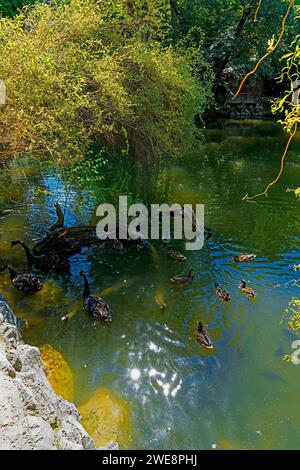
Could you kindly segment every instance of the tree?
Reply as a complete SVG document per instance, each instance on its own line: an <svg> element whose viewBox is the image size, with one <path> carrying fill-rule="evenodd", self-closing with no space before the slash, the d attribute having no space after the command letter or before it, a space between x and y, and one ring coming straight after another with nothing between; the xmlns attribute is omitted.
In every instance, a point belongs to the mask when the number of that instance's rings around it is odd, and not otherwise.
<svg viewBox="0 0 300 470"><path fill-rule="evenodd" d="M129 153L144 158L167 155L181 155L195 144L195 131L194 116L198 113L202 114L211 94L212 75L209 66L201 76L194 65L200 61L199 49L175 47L171 45L171 16L167 0L140 0L136 3L125 0L72 0L61 2L52 0L51 4L41 3L25 9L13 19L0 18L0 46L1 52L0 77L5 77L7 93L7 105L0 108L0 155L5 156L16 156L26 153L48 155L62 159L85 156L95 143L109 155Z"/></svg>

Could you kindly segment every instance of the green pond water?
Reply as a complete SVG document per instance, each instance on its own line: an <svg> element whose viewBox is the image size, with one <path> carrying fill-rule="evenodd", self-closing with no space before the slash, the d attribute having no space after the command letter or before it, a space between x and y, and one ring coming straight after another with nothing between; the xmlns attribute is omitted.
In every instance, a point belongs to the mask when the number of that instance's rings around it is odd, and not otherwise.
<svg viewBox="0 0 300 470"><path fill-rule="evenodd" d="M23 332L24 339L34 345L50 344L64 356L73 371L75 380L75 403L79 405L87 401L100 386L108 387L131 404L133 434L126 444L127 448L154 449L286 449L300 448L300 367L282 360L283 354L292 354L291 344L295 337L281 320L289 299L300 294L300 288L288 282L297 277L292 265L300 263L300 204L292 193L285 192L287 187L294 188L300 186L300 136L296 138L287 160L283 177L267 198L257 199L257 204L243 201L243 195L258 193L276 174L285 140L277 124L269 122L227 122L207 126L205 144L200 152L183 161L171 161L157 168L133 168L128 164L107 167L103 181L92 191L71 190L68 196L67 225L95 223L95 208L105 199L113 203L119 194L129 194L132 201L151 203L205 203L205 224L213 230L213 236L200 251L189 251L187 263L178 263L168 257L165 244L159 241L153 243L160 259L160 264L148 250L138 251L134 244L126 247L123 254L116 254L108 243L85 249L71 259L71 275L41 274L45 282L45 289L36 296L24 297L9 284L6 273L0 275L0 291L6 297L16 314L28 322ZM43 174L29 167L1 169L0 208L14 207L14 214L0 221L0 257L9 260L20 272L27 269L21 247L10 248L10 241L19 237L33 246L33 241L43 236L55 219L53 206L56 201L65 202L65 187L51 172ZM94 293L111 288L105 296L113 311L113 324L94 327L81 305L82 284L79 273L82 268L87 273ZM203 350L193 337L198 318L208 325L215 346L213 350ZM171 276L194 269L195 281L185 286L176 286L169 281ZM241 278L246 279L257 294L257 302L251 302L240 293L238 286ZM222 303L215 295L214 284L216 280L231 292L231 303ZM234 264L232 255L252 251L258 256L252 264ZM154 300L162 295L168 307L163 312ZM184 241L176 241L174 248L184 253ZM74 314L66 324L60 320L67 313Z"/></svg>

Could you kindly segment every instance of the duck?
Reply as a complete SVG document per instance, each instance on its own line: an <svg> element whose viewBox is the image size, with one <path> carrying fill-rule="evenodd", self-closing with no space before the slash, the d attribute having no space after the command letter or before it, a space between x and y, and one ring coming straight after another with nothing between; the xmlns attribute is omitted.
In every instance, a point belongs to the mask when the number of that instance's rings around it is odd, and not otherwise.
<svg viewBox="0 0 300 470"><path fill-rule="evenodd" d="M92 295L90 292L89 283L87 277L82 270L79 275L83 278L84 284L84 289L82 299L83 297L83 304L84 308L93 320L100 320L104 322L108 323L112 321L112 312L109 306L106 301L102 298L98 296Z"/></svg>
<svg viewBox="0 0 300 470"><path fill-rule="evenodd" d="M247 286L246 282L245 280L241 280L241 286L240 284L239 288L243 294L247 296L250 299L256 298L256 294L252 288Z"/></svg>
<svg viewBox="0 0 300 470"><path fill-rule="evenodd" d="M171 281L177 283L187 283L192 280L193 280L193 271L191 270L187 273L189 274L183 274L177 275L171 278Z"/></svg>
<svg viewBox="0 0 300 470"><path fill-rule="evenodd" d="M6 217L11 215L14 212L13 209L3 209L5 210L1 210L0 213L0 218Z"/></svg>
<svg viewBox="0 0 300 470"><path fill-rule="evenodd" d="M25 243L19 240L13 240L11 243L11 247L18 245L22 246L25 252L27 259L29 267L35 266L40 269L44 271L48 271L52 270L57 271L68 271L70 268L70 263L68 259L62 255L50 253L48 254L34 255L29 248Z"/></svg>
<svg viewBox="0 0 300 470"><path fill-rule="evenodd" d="M218 297L222 300L226 302L230 301L230 297L231 299L229 292L222 288L220 284L216 283L215 282L216 293Z"/></svg>
<svg viewBox="0 0 300 470"><path fill-rule="evenodd" d="M187 260L187 257L181 253L173 250L168 250L168 255L173 259L177 261L179 261L183 262Z"/></svg>
<svg viewBox="0 0 300 470"><path fill-rule="evenodd" d="M252 253L250 254L243 254L234 256L234 261L237 262L249 262L254 261L254 260L256 257L256 255Z"/></svg>
<svg viewBox="0 0 300 470"><path fill-rule="evenodd" d="M28 274L19 274L9 265L7 264L1 268L0 272L4 272L7 268L9 270L12 283L18 290L24 293L31 293L38 292L42 290L43 286L41 282L37 277L30 273Z"/></svg>
<svg viewBox="0 0 300 470"><path fill-rule="evenodd" d="M197 325L197 329L195 333L196 340L204 347L208 349L212 349L213 348L213 344L211 339L208 335L206 330L203 326L202 322L199 320Z"/></svg>

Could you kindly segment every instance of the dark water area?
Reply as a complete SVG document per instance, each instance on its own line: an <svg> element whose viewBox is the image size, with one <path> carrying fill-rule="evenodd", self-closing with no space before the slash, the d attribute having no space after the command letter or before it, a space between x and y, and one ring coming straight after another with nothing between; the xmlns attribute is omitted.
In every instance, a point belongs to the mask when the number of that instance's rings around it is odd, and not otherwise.
<svg viewBox="0 0 300 470"><path fill-rule="evenodd" d="M108 387L131 404L133 434L126 444L128 448L155 449L293 449L299 447L300 427L299 387L300 367L283 361L281 356L292 353L291 344L295 337L288 332L286 323L281 321L289 300L300 293L299 288L289 281L298 277L292 266L300 262L300 203L286 188L298 188L300 179L300 136L296 137L288 156L283 176L267 197L260 198L254 203L244 201L242 197L260 192L276 175L286 138L276 123L259 121L245 122L225 121L210 126L205 130L206 142L200 153L181 161L171 161L155 169L132 168L125 164L108 168L100 187L84 191L73 189L68 196L66 224L88 224L96 222L95 211L106 195L113 203L120 194L128 194L133 201L148 203L201 203L205 205L205 224L213 229L213 237L206 242L202 250L186 252L188 259L185 263L174 262L168 255L166 246L160 240L152 244L157 252L138 251L135 245L127 245L123 254L117 254L107 242L91 248L71 258L71 275L43 274L45 286L41 294L24 298L9 282L5 274L0 275L0 289L17 315L26 320L27 326L23 332L24 339L34 345L50 344L64 356L73 371L75 380L75 403L81 405L101 386ZM66 188L57 176L28 168L13 167L2 172L0 194L1 207L13 206L15 214L0 221L0 257L9 260L20 271L27 269L21 248L10 248L10 240L20 238L32 245L55 220L53 205L57 200L64 204ZM79 274L81 268L88 274L93 292L102 294L113 310L113 324L93 326L81 304L82 283ZM208 324L215 348L203 351L193 337L198 319ZM194 270L195 280L186 286L176 286L170 282L170 277L190 269ZM258 295L255 302L249 301L238 289L240 279L245 279ZM227 304L216 298L214 281L220 282L231 294L231 302ZM237 264L233 262L233 255L248 252L258 255L253 263ZM163 312L157 304L156 298L163 298L168 307ZM184 252L184 241L175 241L174 248ZM65 325L60 319L67 313L72 315Z"/></svg>

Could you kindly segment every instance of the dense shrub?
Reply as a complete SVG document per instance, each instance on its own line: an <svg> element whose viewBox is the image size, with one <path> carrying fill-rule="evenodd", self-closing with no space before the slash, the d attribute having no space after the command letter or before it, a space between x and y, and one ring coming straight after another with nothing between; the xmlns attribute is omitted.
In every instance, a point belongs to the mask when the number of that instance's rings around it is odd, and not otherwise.
<svg viewBox="0 0 300 470"><path fill-rule="evenodd" d="M170 14L165 0L141 0L134 2L122 0L71 0L67 2L55 2L49 4L42 3L26 9L13 19L2 18L0 26L0 78L5 79L7 90L7 105L0 107L0 134L3 156L15 156L25 153L46 154L63 159L84 155L93 142L97 141L110 153L130 152L141 157L158 156L165 154L178 155L187 149L187 145L193 145L194 118L197 113L201 114L210 96L212 79L209 67L202 65L202 77L198 76L200 58L199 51L192 50L184 51L171 45L168 23Z"/></svg>

